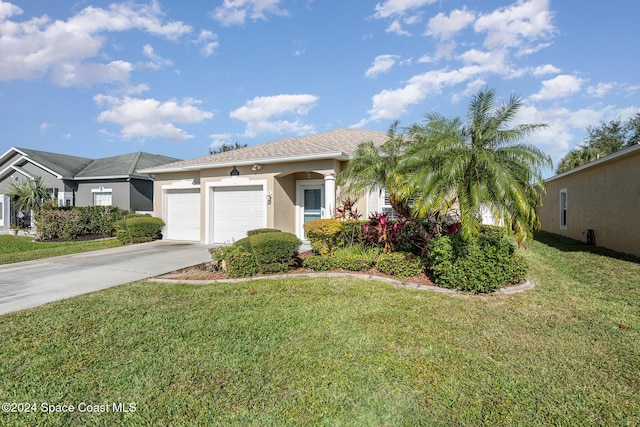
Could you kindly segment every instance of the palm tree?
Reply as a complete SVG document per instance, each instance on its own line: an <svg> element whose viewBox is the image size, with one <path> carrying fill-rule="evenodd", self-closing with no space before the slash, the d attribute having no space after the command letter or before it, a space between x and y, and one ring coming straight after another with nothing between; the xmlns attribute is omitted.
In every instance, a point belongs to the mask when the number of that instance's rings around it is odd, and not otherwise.
<svg viewBox="0 0 640 427"><path fill-rule="evenodd" d="M414 171L401 190L402 194L416 194L416 188L421 190L415 197L414 208L416 215L423 216L435 212L446 212L453 202L458 202L462 235L466 240L479 234L482 206L489 208L495 218L502 221L508 229L514 232L521 243L531 236L533 230L539 228L539 221L535 209L540 203L544 194L544 188L541 172L542 167L551 167L550 157L531 145L521 142L524 138L546 124L524 124L506 127L515 117L522 104L522 99L513 95L507 104L495 108L495 94L493 90L480 90L472 99L468 109L467 124L458 118L448 119L438 114L428 114L426 124L422 125L416 124L408 130L413 142L399 167Z"/></svg>
<svg viewBox="0 0 640 427"><path fill-rule="evenodd" d="M8 193L16 205L18 209L22 211L38 213L43 208L44 200L52 198L50 192L46 187L41 177L38 177L34 179L11 184Z"/></svg>
<svg viewBox="0 0 640 427"><path fill-rule="evenodd" d="M401 197L397 190L400 183L404 180L404 176L399 166L400 161L409 143L404 135L398 134L397 129L400 122L394 121L387 132L388 140L378 148L371 142L363 143L359 145L345 170L337 175L337 185L341 187L341 197L358 197L365 191L382 188L387 190L390 204L395 211L406 218L412 218L412 213L408 204L409 196Z"/></svg>
<svg viewBox="0 0 640 427"><path fill-rule="evenodd" d="M564 157L563 157L558 166L556 172L559 174L575 168L595 160L600 157L600 153L596 149L589 147L579 147L572 150Z"/></svg>

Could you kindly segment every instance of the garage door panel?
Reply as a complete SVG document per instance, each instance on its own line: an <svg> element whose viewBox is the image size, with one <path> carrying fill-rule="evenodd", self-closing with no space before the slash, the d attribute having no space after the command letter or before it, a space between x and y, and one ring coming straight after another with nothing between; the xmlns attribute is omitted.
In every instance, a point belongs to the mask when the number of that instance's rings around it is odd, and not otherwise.
<svg viewBox="0 0 640 427"><path fill-rule="evenodd" d="M165 238L171 240L183 240L200 241L200 194L199 189L189 189L187 190L176 190L167 192L166 197L167 202L166 207L166 217Z"/></svg>
<svg viewBox="0 0 640 427"><path fill-rule="evenodd" d="M245 237L248 230L264 227L266 223L265 218L263 194L263 190L262 186L243 186L241 187L215 187L213 191L213 239L215 243L222 243L236 241Z"/></svg>

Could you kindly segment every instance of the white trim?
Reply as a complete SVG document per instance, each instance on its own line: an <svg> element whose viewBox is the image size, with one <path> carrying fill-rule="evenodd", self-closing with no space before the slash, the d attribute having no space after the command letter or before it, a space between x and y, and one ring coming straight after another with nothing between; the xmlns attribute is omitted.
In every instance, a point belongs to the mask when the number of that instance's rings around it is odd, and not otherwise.
<svg viewBox="0 0 640 427"><path fill-rule="evenodd" d="M163 184L161 187L164 193L165 190L187 189L191 189L200 188L200 184L195 184L193 180L189 179L187 180L183 180L174 182L170 184Z"/></svg>
<svg viewBox="0 0 640 427"><path fill-rule="evenodd" d="M304 218L304 189L321 189L321 204L323 207L321 217L324 217L324 207L325 205L324 200L325 196L324 179L313 179L311 180L297 180L296 183L295 224L295 229L297 237L304 241L304 232L303 228Z"/></svg>
<svg viewBox="0 0 640 427"><path fill-rule="evenodd" d="M261 186L263 194L263 223L262 227L267 227L267 179L262 179L254 180L246 177L234 176L233 177L225 178L219 181L210 182L206 182L205 187L205 244L213 244L214 240L213 231L212 215L213 211L213 194L215 187L236 187Z"/></svg>
<svg viewBox="0 0 640 427"><path fill-rule="evenodd" d="M568 220L568 195L567 188L563 188L559 190L559 225L561 230L567 230ZM563 204L563 194L564 196L564 207ZM566 217L562 215L566 215Z"/></svg>
<svg viewBox="0 0 640 427"><path fill-rule="evenodd" d="M91 191L93 193L99 192L100 193L106 193L113 192L113 189L111 188L107 188L101 187L99 188L92 188Z"/></svg>
<svg viewBox="0 0 640 427"><path fill-rule="evenodd" d="M140 173L149 173L147 174L184 171L195 171L205 169L209 169L230 168L234 166L244 166L253 165L257 163L262 164L272 164L298 162L305 161L334 159L347 161L351 157L340 150L336 152L332 152L316 154L302 155L289 157L255 158L248 160L233 160L217 163L203 163L165 168L149 168L138 171Z"/></svg>

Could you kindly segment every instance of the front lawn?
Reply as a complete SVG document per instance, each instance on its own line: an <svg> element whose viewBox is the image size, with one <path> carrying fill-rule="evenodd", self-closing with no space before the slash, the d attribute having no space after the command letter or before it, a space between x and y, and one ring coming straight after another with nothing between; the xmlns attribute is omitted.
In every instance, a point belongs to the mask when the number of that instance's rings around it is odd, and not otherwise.
<svg viewBox="0 0 640 427"><path fill-rule="evenodd" d="M0 394L7 402L33 402L38 414L10 413L0 415L0 424L17 425L431 425L640 425L640 264L591 252L585 246L542 234L525 253L536 288L517 295L448 295L398 288L372 281L345 279L291 279L197 286L139 282L0 317ZM78 412L78 404L106 405L110 412L97 413ZM73 413L41 413L49 405L76 405ZM136 412L113 412L125 408Z"/></svg>
<svg viewBox="0 0 640 427"><path fill-rule="evenodd" d="M5 264L51 257L95 250L104 249L121 246L120 242L114 238L89 241L57 242L36 242L32 237L22 236L0 235L0 264Z"/></svg>

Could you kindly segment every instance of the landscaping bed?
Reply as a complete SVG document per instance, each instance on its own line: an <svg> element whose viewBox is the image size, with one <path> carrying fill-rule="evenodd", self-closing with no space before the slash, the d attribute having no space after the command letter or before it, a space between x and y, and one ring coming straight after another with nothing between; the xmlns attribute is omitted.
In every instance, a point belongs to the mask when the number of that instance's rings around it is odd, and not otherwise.
<svg viewBox="0 0 640 427"><path fill-rule="evenodd" d="M213 262L207 262L188 267L156 277L156 278L186 281L191 280L207 280L214 281L232 279L225 271L213 271ZM364 271L356 272L343 269L331 269L325 273L361 274L364 276L371 276L371 275L389 278L421 286L429 286L438 287L426 274L418 276L400 278L392 275L381 273L375 266ZM286 272L289 275L307 275L317 272L309 268L299 267ZM308 251L300 254L300 258L303 259L313 255L313 251Z"/></svg>

